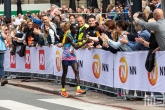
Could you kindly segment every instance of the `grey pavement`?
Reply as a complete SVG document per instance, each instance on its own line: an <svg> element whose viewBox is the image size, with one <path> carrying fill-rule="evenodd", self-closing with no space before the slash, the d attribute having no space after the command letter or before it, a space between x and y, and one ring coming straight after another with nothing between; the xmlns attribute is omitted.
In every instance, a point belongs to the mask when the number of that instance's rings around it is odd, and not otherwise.
<svg viewBox="0 0 165 110"><path fill-rule="evenodd" d="M149 106L144 106L144 101L140 101L134 100L135 101L119 100L115 100L115 99L108 96L104 94L99 93L94 91L87 91L87 94L82 96L76 96L75 93L75 87L71 87L66 85L66 89L69 95L70 95L70 99L74 99L79 100L83 102L86 102L91 104L102 105L112 107L121 108L125 110L165 110L165 107ZM26 88L25 90L31 89L39 91L44 92L51 94L60 95L61 89L61 85L55 84L54 82L37 80L32 81L28 82L21 82L21 79L12 79L14 80L9 80L9 84L12 85L24 88Z"/></svg>
<svg viewBox="0 0 165 110"><path fill-rule="evenodd" d="M7 85L3 87L0 86L0 94L0 110L98 110L102 109L107 110L123 110L117 108L104 106L92 104L69 98L64 98L53 94L45 93L28 89L17 87L9 85Z"/></svg>

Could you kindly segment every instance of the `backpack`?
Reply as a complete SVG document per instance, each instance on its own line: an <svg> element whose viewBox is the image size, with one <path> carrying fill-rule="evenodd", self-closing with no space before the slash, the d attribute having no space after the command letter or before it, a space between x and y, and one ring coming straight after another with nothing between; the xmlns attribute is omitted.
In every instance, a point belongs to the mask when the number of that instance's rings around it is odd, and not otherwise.
<svg viewBox="0 0 165 110"><path fill-rule="evenodd" d="M155 53L151 53L153 52L153 49L150 49L148 53L147 58L145 63L145 67L148 72L151 72L153 69L155 65L154 64L155 57Z"/></svg>

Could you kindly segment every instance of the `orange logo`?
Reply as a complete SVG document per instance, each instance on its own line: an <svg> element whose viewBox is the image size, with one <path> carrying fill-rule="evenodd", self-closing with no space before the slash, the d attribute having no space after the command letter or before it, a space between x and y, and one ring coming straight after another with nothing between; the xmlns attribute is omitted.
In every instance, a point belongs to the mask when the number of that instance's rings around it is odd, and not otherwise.
<svg viewBox="0 0 165 110"><path fill-rule="evenodd" d="M95 54L93 57L94 61L92 65L92 69L94 76L98 79L100 77L101 69L101 63L100 58L98 54Z"/></svg>
<svg viewBox="0 0 165 110"><path fill-rule="evenodd" d="M125 83L127 81L128 75L128 64L125 57L122 57L120 60L119 74L120 79L122 83Z"/></svg>
<svg viewBox="0 0 165 110"><path fill-rule="evenodd" d="M153 72L148 72L148 79L151 85L154 86L156 84L158 77L158 65L155 59L154 64L155 62L155 66L152 71Z"/></svg>
<svg viewBox="0 0 165 110"><path fill-rule="evenodd" d="M59 72L61 69L61 60L60 51L57 50L56 53L56 67Z"/></svg>
<svg viewBox="0 0 165 110"><path fill-rule="evenodd" d="M25 69L31 69L31 63L30 50L26 50L25 53Z"/></svg>
<svg viewBox="0 0 165 110"><path fill-rule="evenodd" d="M15 55L11 55L10 53L10 68L16 68L16 56Z"/></svg>
<svg viewBox="0 0 165 110"><path fill-rule="evenodd" d="M45 70L45 54L44 50L39 50L39 69L41 70Z"/></svg>

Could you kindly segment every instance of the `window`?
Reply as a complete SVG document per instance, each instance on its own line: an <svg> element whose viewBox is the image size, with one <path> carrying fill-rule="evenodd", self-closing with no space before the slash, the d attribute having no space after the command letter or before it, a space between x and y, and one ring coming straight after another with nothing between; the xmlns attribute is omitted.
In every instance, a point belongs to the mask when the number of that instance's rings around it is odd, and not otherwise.
<svg viewBox="0 0 165 110"><path fill-rule="evenodd" d="M91 6L91 1L93 0L87 0L87 7Z"/></svg>

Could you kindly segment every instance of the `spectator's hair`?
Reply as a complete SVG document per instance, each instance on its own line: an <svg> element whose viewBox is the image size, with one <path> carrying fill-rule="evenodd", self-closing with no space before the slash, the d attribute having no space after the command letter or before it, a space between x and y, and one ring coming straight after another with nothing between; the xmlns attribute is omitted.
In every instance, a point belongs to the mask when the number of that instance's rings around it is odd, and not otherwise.
<svg viewBox="0 0 165 110"><path fill-rule="evenodd" d="M99 13L100 11L100 9L98 8L96 8L94 9L95 13Z"/></svg>
<svg viewBox="0 0 165 110"><path fill-rule="evenodd" d="M28 25L26 24L24 24L20 27L25 29L23 31L25 34L28 30ZM22 32L22 29L21 30Z"/></svg>
<svg viewBox="0 0 165 110"><path fill-rule="evenodd" d="M71 24L70 26L70 30L71 30L75 29L73 28L78 26L76 24Z"/></svg>
<svg viewBox="0 0 165 110"><path fill-rule="evenodd" d="M108 27L108 28L112 30L116 28L116 24L115 24L114 20L109 20L105 21L104 25Z"/></svg>
<svg viewBox="0 0 165 110"><path fill-rule="evenodd" d="M116 26L120 27L121 28L123 29L121 30L127 30L127 28L128 28L130 24L124 20L120 20L116 22Z"/></svg>
<svg viewBox="0 0 165 110"><path fill-rule="evenodd" d="M157 7L153 4L150 4L149 6L151 11L153 12L156 8Z"/></svg>
<svg viewBox="0 0 165 110"><path fill-rule="evenodd" d="M33 23L33 28L41 29L40 25L39 25L35 23Z"/></svg>
<svg viewBox="0 0 165 110"><path fill-rule="evenodd" d="M88 21L91 17L92 18L96 20L96 17L94 15L90 15L88 18Z"/></svg>
<svg viewBox="0 0 165 110"><path fill-rule="evenodd" d="M76 18L74 14L70 14L69 18L69 20L71 16L72 17Z"/></svg>
<svg viewBox="0 0 165 110"><path fill-rule="evenodd" d="M33 23L32 19L27 19L27 24L31 22Z"/></svg>
<svg viewBox="0 0 165 110"><path fill-rule="evenodd" d="M52 19L53 23L55 23L57 26L59 20L61 23L61 17L58 15L53 18L55 19Z"/></svg>
<svg viewBox="0 0 165 110"><path fill-rule="evenodd" d="M78 16L77 17L77 18L81 18L85 20L86 19L82 16L80 15Z"/></svg>
<svg viewBox="0 0 165 110"><path fill-rule="evenodd" d="M117 30L113 30L112 33L113 36L112 37L113 41L117 42L118 40L118 38L120 34Z"/></svg>
<svg viewBox="0 0 165 110"><path fill-rule="evenodd" d="M62 25L62 30L63 28L64 32L70 29L70 23L67 22Z"/></svg>
<svg viewBox="0 0 165 110"><path fill-rule="evenodd" d="M49 32L45 30L45 26L48 26L51 30L51 27L49 23L44 23L44 30L43 31L45 35L48 35Z"/></svg>
<svg viewBox="0 0 165 110"><path fill-rule="evenodd" d="M51 28L50 24L48 23L44 23L44 27L47 26Z"/></svg>
<svg viewBox="0 0 165 110"><path fill-rule="evenodd" d="M112 11L111 10L114 8L114 4L109 4L106 10L108 13Z"/></svg>
<svg viewBox="0 0 165 110"><path fill-rule="evenodd" d="M133 25L135 26L135 29L139 31L145 29L144 27L140 26L137 22L133 21ZM145 20L141 19L139 19L143 21Z"/></svg>

